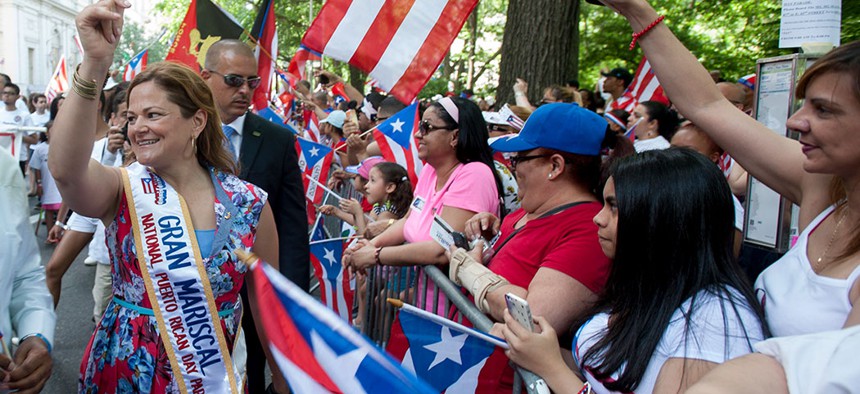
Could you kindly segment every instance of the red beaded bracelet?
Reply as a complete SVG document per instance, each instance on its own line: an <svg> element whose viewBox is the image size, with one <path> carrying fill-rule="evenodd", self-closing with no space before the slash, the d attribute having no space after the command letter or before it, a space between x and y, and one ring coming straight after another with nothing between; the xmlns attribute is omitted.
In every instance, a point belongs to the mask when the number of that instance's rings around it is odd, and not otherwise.
<svg viewBox="0 0 860 394"><path fill-rule="evenodd" d="M642 30L639 32L632 34L632 40L629 47L629 50L633 50L638 39L646 34L657 25L665 19L665 16L661 15L654 21Z"/></svg>

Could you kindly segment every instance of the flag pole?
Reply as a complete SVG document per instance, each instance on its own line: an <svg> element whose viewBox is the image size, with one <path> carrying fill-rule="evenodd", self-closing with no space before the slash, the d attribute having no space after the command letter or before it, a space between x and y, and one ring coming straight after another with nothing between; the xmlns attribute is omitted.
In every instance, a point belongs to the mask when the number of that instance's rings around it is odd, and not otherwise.
<svg viewBox="0 0 860 394"><path fill-rule="evenodd" d="M312 182L321 188L328 193L334 196L338 201L344 199L336 193L315 179L309 174L305 174L306 177Z"/></svg>
<svg viewBox="0 0 860 394"><path fill-rule="evenodd" d="M387 298L387 302L405 312L413 314L463 333L476 337L506 350L509 350L509 345L504 341L496 337L468 327L435 314L421 309L395 298Z"/></svg>

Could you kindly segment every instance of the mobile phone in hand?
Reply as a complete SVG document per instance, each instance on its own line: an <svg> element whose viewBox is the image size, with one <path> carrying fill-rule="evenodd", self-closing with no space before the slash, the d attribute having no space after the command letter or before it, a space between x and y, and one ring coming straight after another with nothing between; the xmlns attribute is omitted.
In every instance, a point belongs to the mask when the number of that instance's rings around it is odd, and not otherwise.
<svg viewBox="0 0 860 394"><path fill-rule="evenodd" d="M528 302L524 299L511 293L506 293L505 298L508 311L517 322L530 331L534 331L534 328L532 316Z"/></svg>

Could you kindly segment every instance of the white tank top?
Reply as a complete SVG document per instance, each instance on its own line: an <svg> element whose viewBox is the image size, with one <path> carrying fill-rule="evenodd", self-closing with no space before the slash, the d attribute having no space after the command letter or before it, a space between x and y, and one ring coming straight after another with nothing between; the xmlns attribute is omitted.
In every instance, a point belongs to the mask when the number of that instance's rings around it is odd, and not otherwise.
<svg viewBox="0 0 860 394"><path fill-rule="evenodd" d="M755 284L756 294L764 307L766 319L773 336L799 335L841 329L845 322L852 307L849 295L852 286L860 274L860 266L856 267L846 280L816 275L807 257L807 248L809 236L825 218L833 212L835 207L831 206L825 210L806 227L799 237L795 245L781 258L761 273Z"/></svg>

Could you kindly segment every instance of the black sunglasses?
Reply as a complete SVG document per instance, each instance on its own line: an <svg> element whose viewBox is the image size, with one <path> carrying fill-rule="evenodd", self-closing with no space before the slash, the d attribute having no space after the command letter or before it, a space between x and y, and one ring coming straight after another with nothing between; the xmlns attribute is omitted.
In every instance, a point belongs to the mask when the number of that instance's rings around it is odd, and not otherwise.
<svg viewBox="0 0 860 394"><path fill-rule="evenodd" d="M529 161L534 159L548 157L552 156L552 154L539 154L541 155L521 156L512 156L510 159L511 168L516 170L517 165L523 162Z"/></svg>
<svg viewBox="0 0 860 394"><path fill-rule="evenodd" d="M450 130L452 129L446 126L440 126L442 127L431 125L427 120L423 120L419 122L418 129L419 134L422 136L429 134L431 132L438 130Z"/></svg>
<svg viewBox="0 0 860 394"><path fill-rule="evenodd" d="M224 82L228 86L237 88L240 87L247 82L249 88L254 89L258 87L261 82L261 78L258 76L250 77L246 78L242 76L234 74L222 74L218 72L213 70L208 70L212 73L217 74L223 76Z"/></svg>

